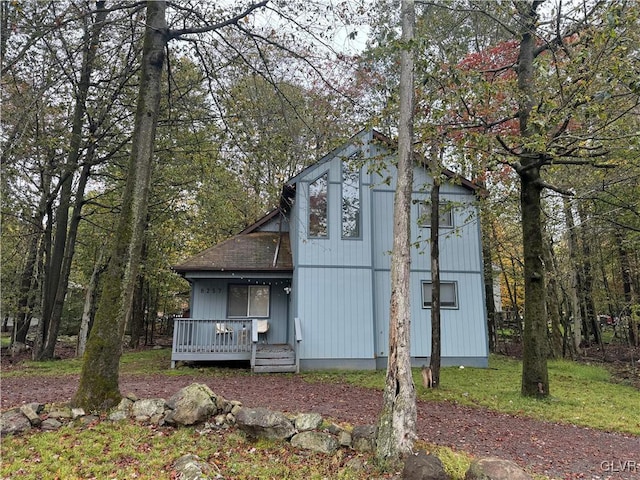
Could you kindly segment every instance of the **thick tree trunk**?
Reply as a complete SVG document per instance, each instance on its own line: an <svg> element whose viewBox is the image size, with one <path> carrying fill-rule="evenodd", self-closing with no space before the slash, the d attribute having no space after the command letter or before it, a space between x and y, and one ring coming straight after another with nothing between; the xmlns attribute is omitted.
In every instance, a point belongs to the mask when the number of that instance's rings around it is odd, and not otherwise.
<svg viewBox="0 0 640 480"><path fill-rule="evenodd" d="M88 410L103 410L115 405L120 399L118 380L119 374L119 363L126 323L131 314L134 286L138 274L141 251L145 230L155 134L158 116L162 72L168 35L165 17L166 2L149 0L147 4L147 25L145 33L138 101L128 174L119 221L92 332L88 340L78 389L72 403Z"/></svg>
<svg viewBox="0 0 640 480"><path fill-rule="evenodd" d="M525 149L521 157L521 165L518 171L521 183L521 193L520 197L524 245L525 309L523 341L523 368L521 393L525 396L545 397L549 395L549 384L547 364L548 349L546 304L543 256L543 241L541 215L541 198L540 161L543 154ZM531 2L518 2L517 6L520 15L522 28L517 75L520 95L519 104L520 135L526 140L536 134L535 125L529 125L529 119L534 103L534 67L535 33L537 21L536 9L542 2L538 0Z"/></svg>
<svg viewBox="0 0 640 480"><path fill-rule="evenodd" d="M406 47L401 52L400 109L398 152L397 184L394 202L394 238L391 262L391 293L389 325L389 354L382 409L378 422L377 446L376 455L379 462L384 465L395 464L403 457L411 453L416 436L416 422L417 412L414 386L411 368L410 350L410 266L411 262L410 225L411 198L413 183L413 114L414 92L413 87L414 69L411 43L414 37L415 11L413 0L403 0L401 4L402 30L402 38Z"/></svg>

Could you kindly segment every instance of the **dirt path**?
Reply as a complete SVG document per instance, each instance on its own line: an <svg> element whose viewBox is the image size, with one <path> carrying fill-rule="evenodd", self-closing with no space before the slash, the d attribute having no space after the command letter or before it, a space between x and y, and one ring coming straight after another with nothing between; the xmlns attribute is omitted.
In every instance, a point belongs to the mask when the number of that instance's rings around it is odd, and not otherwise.
<svg viewBox="0 0 640 480"><path fill-rule="evenodd" d="M477 456L491 455L513 460L533 472L561 479L611 479L640 480L640 437L605 432L567 425L562 425L492 412L485 409L464 407L448 403L436 403L419 401L418 406L418 433L421 440L466 451ZM168 397L181 388L194 382L205 383L215 392L227 398L241 401L245 406L254 407L260 406L282 411L293 412L314 411L336 420L353 424L375 424L382 400L381 392L343 384L309 383L296 376L264 375L240 375L221 378L195 374L173 377L164 375L136 376L125 375L121 377L121 391L135 393L139 398ZM55 377L3 378L1 385L1 410L32 401L45 402L69 400L77 389L78 376Z"/></svg>

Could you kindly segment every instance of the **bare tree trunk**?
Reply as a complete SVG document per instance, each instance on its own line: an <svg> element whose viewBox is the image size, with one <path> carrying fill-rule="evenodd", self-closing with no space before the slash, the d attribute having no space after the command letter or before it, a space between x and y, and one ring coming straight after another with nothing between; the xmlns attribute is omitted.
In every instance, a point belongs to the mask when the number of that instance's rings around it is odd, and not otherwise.
<svg viewBox="0 0 640 480"><path fill-rule="evenodd" d="M87 289L85 293L85 299L82 316L80 329L78 335L76 354L77 357L82 357L86 349L86 343L92 327L96 311L96 302L98 291L100 276L104 271L106 267L103 257L104 255L104 249L100 249Z"/></svg>
<svg viewBox="0 0 640 480"><path fill-rule="evenodd" d="M441 361L441 294L440 281L439 248L439 229L440 210L439 206L440 184L440 170L439 153L436 147L432 147L431 152L431 171L433 179L433 183L430 195L430 241L431 279L432 283L431 302L431 331L432 329L430 366L432 377L432 387L437 388L439 384Z"/></svg>
<svg viewBox="0 0 640 480"><path fill-rule="evenodd" d="M496 315L496 311L494 285L494 275L492 253L492 247L491 236L489 232L489 228L483 228L482 239L482 247L485 295L485 300L487 315L487 327L489 343L489 348L490 352L496 352L497 342ZM484 220L487 216L486 214L482 216ZM485 219L485 227L487 227Z"/></svg>
<svg viewBox="0 0 640 480"><path fill-rule="evenodd" d="M581 237L582 251L582 258L581 267L584 281L582 290L580 292L585 311L585 318L590 330L593 335L593 340L601 347L604 356L605 352L602 337L593 299L593 278L591 262L591 245L585 230L585 224L587 220L587 215L582 203L578 203L578 213L581 225L579 232Z"/></svg>
<svg viewBox="0 0 640 480"><path fill-rule="evenodd" d="M520 201L522 213L524 268L525 292L525 313L523 343L523 365L521 394L525 396L545 397L549 395L549 382L547 364L548 349L545 283L544 279L542 222L540 166L541 153L525 150L521 156L521 167L517 169L521 184ZM534 66L535 34L538 15L536 11L542 1L534 0L534 2L518 2L517 6L521 24L521 37L517 71L518 89L520 93L519 106L520 135L525 139L535 134L535 125L529 124L529 117L533 109L534 87Z"/></svg>
<svg viewBox="0 0 640 480"><path fill-rule="evenodd" d="M575 231L575 224L570 201L566 196L563 200L564 206L564 212L566 229L568 233L568 245L570 262L573 267L571 270L571 283L569 287L571 303L571 308L573 316L573 330L574 336L573 338L575 351L579 354L581 353L582 329L582 311L579 299L579 292L581 285L581 277L577 267L577 262L576 258L577 250L577 237Z"/></svg>
<svg viewBox="0 0 640 480"><path fill-rule="evenodd" d="M72 403L88 410L103 410L115 405L121 398L119 390L119 363L126 323L131 314L134 286L137 278L147 216L147 209L156 129L159 109L161 80L168 34L165 17L166 1L147 1L147 25L145 33L137 109L127 181L123 197L122 208L97 312L93 328L87 344L79 386Z"/></svg>
<svg viewBox="0 0 640 480"><path fill-rule="evenodd" d="M391 262L391 293L389 325L389 354L382 409L378 422L376 457L381 464L395 464L403 457L411 453L416 436L416 420L417 412L414 386L411 369L410 344L411 321L410 314L410 267L411 261L410 224L411 199L413 184L413 142L414 66L412 48L411 44L414 38L415 9L413 0L402 0L401 5L402 31L402 39L405 46L401 51L400 116L398 140L398 158L397 181L394 203L394 238Z"/></svg>
<svg viewBox="0 0 640 480"><path fill-rule="evenodd" d="M544 250L545 254L544 261L547 268L547 292L548 312L551 322L551 352L554 358L561 358L563 354L562 316L560 299L561 295L558 280L558 275L557 266L550 237L546 237Z"/></svg>
<svg viewBox="0 0 640 480"><path fill-rule="evenodd" d="M32 317L32 313L35 302L35 280L34 276L36 268L38 249L38 245L40 237L40 228L39 224L43 221L40 213L31 219L31 226L29 234L27 252L25 263L20 278L19 294L17 304L18 310L14 319L11 343L20 343L25 344Z"/></svg>
<svg viewBox="0 0 640 480"><path fill-rule="evenodd" d="M59 204L56 216L56 227L51 261L46 275L43 296L42 318L46 320L47 327L41 348L34 354L37 360L52 359L61 321L63 307L67 292L70 271L74 253L78 226L80 221L80 213L83 203L84 189L88 179L90 168L87 163L83 169L77 190L73 217L70 227L68 220L72 195L73 177L78 165L81 152L82 133L92 70L100 40L100 35L108 14L104 8L105 1L101 0L96 3L96 16L92 29L85 32L84 56L79 84L77 88L71 137L66 165L63 174ZM94 144L89 150L96 149Z"/></svg>

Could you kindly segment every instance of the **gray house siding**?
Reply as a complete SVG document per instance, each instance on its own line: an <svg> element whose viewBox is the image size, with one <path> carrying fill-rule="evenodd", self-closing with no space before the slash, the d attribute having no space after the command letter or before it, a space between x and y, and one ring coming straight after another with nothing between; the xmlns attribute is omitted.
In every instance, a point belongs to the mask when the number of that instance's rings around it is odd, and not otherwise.
<svg viewBox="0 0 640 480"><path fill-rule="evenodd" d="M341 159L353 154L355 147L350 146L296 177L296 199L291 214L291 241L295 267L293 284L296 291L293 316L300 317L305 340L301 346L301 366L305 368L343 367L350 368L384 367L388 353L388 323L390 292L390 255L393 237L393 200L395 185L395 168L385 168L369 174L366 166L361 174L361 234L359 240L343 239L341 233ZM480 240L474 193L461 186L446 184L441 187L441 199L455 204L453 229L444 229L440 248L441 280L457 282L458 309L442 309L442 348L443 364L486 366L488 353L484 308ZM412 355L417 363L424 362L431 350L430 310L422 307L422 281L430 281L429 229L418 227L418 200L427 199L431 181L424 169L416 168L414 174L414 198L416 202L412 207L412 241L419 245L412 250ZM307 237L309 184L326 172L328 176L328 237L320 239ZM368 143L368 136L360 147L366 157L384 158L384 151Z"/></svg>
<svg viewBox="0 0 640 480"><path fill-rule="evenodd" d="M393 206L395 187L395 168L389 165L392 159L382 144L373 142L374 132L361 132L346 146L331 153L289 181L283 190L281 210L272 212L233 238L235 243L225 242L207 251L209 257L196 256L193 264L199 268L183 269L185 277L192 283L191 316L196 319L214 319L207 324L196 328L213 328L218 319L224 321L227 317L227 297L230 284L270 284L269 343L295 343L294 320L300 319L302 341L297 345L300 368L304 370L330 368L368 369L385 367L388 354L388 334L390 287L390 258L393 236ZM486 366L488 355L480 233L475 194L470 183L443 184L440 197L454 205L453 228L442 228L440 248L441 279L456 283L457 308L442 308L442 361L444 365ZM422 306L422 282L431 280L429 249L429 229L418 226L419 203L428 198L431 180L422 167L415 168L412 240L418 245L412 249L411 299L412 305L412 355L415 366L425 363L431 351L431 310ZM359 153L367 162L360 172L359 198L359 215L353 213L353 200L346 208L351 227L354 217L361 219L357 235L343 239L342 224L342 160ZM321 238L309 236L309 185L325 173L327 181L327 235ZM282 239L281 235L269 235L260 232L288 232L290 251L286 270L271 269L271 256L278 257L276 243L264 242L264 237ZM247 245L250 239L253 253L268 252L270 257L256 256L263 270L235 259L233 245ZM322 217L323 198L316 198L316 214ZM201 258L211 258L212 269L202 265Z"/></svg>

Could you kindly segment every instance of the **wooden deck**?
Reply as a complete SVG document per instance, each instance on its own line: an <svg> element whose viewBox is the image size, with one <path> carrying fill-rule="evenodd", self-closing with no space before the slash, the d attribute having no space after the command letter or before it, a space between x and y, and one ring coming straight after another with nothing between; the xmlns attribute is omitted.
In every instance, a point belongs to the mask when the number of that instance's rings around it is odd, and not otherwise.
<svg viewBox="0 0 640 480"><path fill-rule="evenodd" d="M171 368L175 368L176 361L249 361L253 371L258 373L297 372L296 352L293 346L286 344L269 344L260 342L257 333L256 324L250 320L226 320L192 319L175 319L171 363Z"/></svg>

